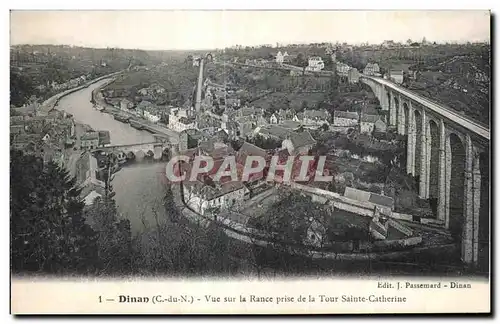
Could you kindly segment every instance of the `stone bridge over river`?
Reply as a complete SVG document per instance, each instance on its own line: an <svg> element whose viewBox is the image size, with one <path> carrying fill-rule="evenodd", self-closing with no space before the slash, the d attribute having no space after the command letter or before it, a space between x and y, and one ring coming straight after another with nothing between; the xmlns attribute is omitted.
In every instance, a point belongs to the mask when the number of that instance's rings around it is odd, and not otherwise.
<svg viewBox="0 0 500 324"><path fill-rule="evenodd" d="M140 160L147 156L152 156L156 160L160 160L163 155L167 155L170 151L173 144L162 142L158 142L157 141L153 142L133 144L108 146L99 148L93 151L103 151L109 153L114 152L119 158L126 157L130 157L132 153L135 159Z"/></svg>

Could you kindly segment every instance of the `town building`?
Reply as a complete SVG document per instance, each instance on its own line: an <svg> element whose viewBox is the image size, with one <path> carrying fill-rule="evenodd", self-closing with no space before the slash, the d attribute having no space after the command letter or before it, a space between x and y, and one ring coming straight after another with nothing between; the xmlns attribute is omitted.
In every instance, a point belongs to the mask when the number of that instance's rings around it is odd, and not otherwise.
<svg viewBox="0 0 500 324"><path fill-rule="evenodd" d="M330 115L327 110L305 110L303 114L303 116L302 123L306 125L321 125L325 124L329 125L330 124L329 119L330 119Z"/></svg>
<svg viewBox="0 0 500 324"><path fill-rule="evenodd" d="M49 142L51 138L50 135L51 134L46 133L48 134L46 134L42 137L42 141L46 142L45 143Z"/></svg>
<svg viewBox="0 0 500 324"><path fill-rule="evenodd" d="M228 107L239 108L241 105L241 100L238 98L227 98L226 97L225 104Z"/></svg>
<svg viewBox="0 0 500 324"><path fill-rule="evenodd" d="M403 70L390 70L390 80L398 84L402 84L403 82Z"/></svg>
<svg viewBox="0 0 500 324"><path fill-rule="evenodd" d="M269 124L269 125L258 127L252 132L256 135L259 135L267 139L272 139L282 141L286 139L288 135L292 132L290 129L277 125L273 124Z"/></svg>
<svg viewBox="0 0 500 324"><path fill-rule="evenodd" d="M286 139L282 143L282 148L286 148L290 155L306 154L313 148L316 143L314 139L308 131L301 132L290 132Z"/></svg>
<svg viewBox="0 0 500 324"><path fill-rule="evenodd" d="M388 214L390 215L394 207L394 199L390 197L350 187L345 187L344 197L354 200L359 201L372 203L375 206L384 214Z"/></svg>
<svg viewBox="0 0 500 324"><path fill-rule="evenodd" d="M386 124L380 115L370 115L362 114L360 120L360 133L367 133L371 134L375 131L376 132L386 132L387 128Z"/></svg>
<svg viewBox="0 0 500 324"><path fill-rule="evenodd" d="M271 156L267 151L248 142L244 142L238 151L236 157L236 161L238 169L239 175L241 177L248 158L258 156L263 158L266 163L268 163L271 157ZM252 188L261 185L265 177L265 172L263 170L258 172L252 173L248 175L248 180L244 182L247 187ZM257 162L253 161L251 167L257 167Z"/></svg>
<svg viewBox="0 0 500 324"><path fill-rule="evenodd" d="M40 134L21 134L17 135L14 135L11 144L11 148L14 149L33 152L37 151L42 145L41 138Z"/></svg>
<svg viewBox="0 0 500 324"><path fill-rule="evenodd" d="M154 106L148 106L143 108L143 116L148 120L154 123L156 123L160 121L162 114L158 107Z"/></svg>
<svg viewBox="0 0 500 324"><path fill-rule="evenodd" d="M150 94L162 94L166 92L165 88L164 88L158 84L154 84L149 87L150 91Z"/></svg>
<svg viewBox="0 0 500 324"><path fill-rule="evenodd" d="M96 158L89 152L84 152L76 162L75 165L75 172L76 184L81 190L80 196L84 201L86 205L91 205L95 198L99 197L104 195L104 191L105 185L104 180L100 178L99 171L98 162Z"/></svg>
<svg viewBox="0 0 500 324"><path fill-rule="evenodd" d="M253 130L257 127L256 118L252 116L245 116L243 117L237 117L236 116L235 121L238 127L237 132L237 136L242 137L252 134Z"/></svg>
<svg viewBox="0 0 500 324"><path fill-rule="evenodd" d="M173 130L177 132L181 132L188 129L197 129L197 124L195 118L191 117L191 115L188 110L180 108L171 108L169 116L169 122L168 127Z"/></svg>
<svg viewBox="0 0 500 324"><path fill-rule="evenodd" d="M341 62L337 62L336 65L336 72L338 76L343 77L348 77L348 73L351 68L350 66L346 64Z"/></svg>
<svg viewBox="0 0 500 324"><path fill-rule="evenodd" d="M279 51L276 56L276 63L281 64L283 64L284 61L284 57L281 51Z"/></svg>
<svg viewBox="0 0 500 324"><path fill-rule="evenodd" d="M334 114L334 126L346 127L350 127L358 125L359 116L357 112L345 111L335 111Z"/></svg>
<svg viewBox="0 0 500 324"><path fill-rule="evenodd" d="M278 125L281 127L283 127L289 129L293 131L297 130L301 127L308 128L310 128L310 125L305 125L300 122L299 122L292 120L284 120Z"/></svg>
<svg viewBox="0 0 500 324"><path fill-rule="evenodd" d="M102 187L94 183L90 183L83 187L81 191L80 196L87 207L93 204L96 198L100 198L104 196L105 194L105 189Z"/></svg>
<svg viewBox="0 0 500 324"><path fill-rule="evenodd" d="M210 211L215 210L225 210L231 208L235 208L246 200L249 196L250 191L241 181L237 181L221 183L217 183L210 185L199 180L195 182L185 182L183 185L183 190L184 200L187 205L195 211L203 215L210 215Z"/></svg>
<svg viewBox="0 0 500 324"><path fill-rule="evenodd" d="M204 111L204 112L198 115L197 118L197 128L204 131L210 132L214 132L218 130L223 128L222 116L217 115L210 111Z"/></svg>
<svg viewBox="0 0 500 324"><path fill-rule="evenodd" d="M234 115L237 117L250 117L255 118L258 116L263 114L263 109L259 109L252 106L253 107L243 107L239 109L234 111Z"/></svg>
<svg viewBox="0 0 500 324"><path fill-rule="evenodd" d="M151 107L155 107L155 105L151 102L147 100L142 100L136 107L135 109L139 115L140 116L144 116L144 111L148 110Z"/></svg>
<svg viewBox="0 0 500 324"><path fill-rule="evenodd" d="M107 145L111 143L110 136L110 132L108 131L98 131L99 139L99 146L103 146Z"/></svg>
<svg viewBox="0 0 500 324"><path fill-rule="evenodd" d="M10 125L10 135L14 135L25 134L26 132L25 126L23 125Z"/></svg>
<svg viewBox="0 0 500 324"><path fill-rule="evenodd" d="M120 101L120 109L127 112L131 109L134 108L134 103L131 101L125 98Z"/></svg>
<svg viewBox="0 0 500 324"><path fill-rule="evenodd" d="M324 67L325 66L323 61L321 57L317 56L313 56L309 58L308 62L308 66L306 67L306 71L321 71Z"/></svg>
<svg viewBox="0 0 500 324"><path fill-rule="evenodd" d="M36 102L30 104L20 107L13 107L10 109L17 113L23 115L28 115L35 116L37 113L37 109L39 108L40 104Z"/></svg>
<svg viewBox="0 0 500 324"><path fill-rule="evenodd" d="M75 174L76 182L80 187L84 187L91 183L100 186L104 188L106 184L99 177L99 171L98 162L96 158L89 152L83 152L80 157L75 164Z"/></svg>
<svg viewBox="0 0 500 324"><path fill-rule="evenodd" d="M80 136L80 146L82 150L93 149L99 147L99 133L97 132L87 132Z"/></svg>
<svg viewBox="0 0 500 324"><path fill-rule="evenodd" d="M359 71L355 68L351 68L348 72L348 81L350 84L354 84L359 82L360 75Z"/></svg>
<svg viewBox="0 0 500 324"><path fill-rule="evenodd" d="M283 62L289 64L293 61L294 58L296 58L296 55L289 55L286 51L283 55Z"/></svg>
<svg viewBox="0 0 500 324"><path fill-rule="evenodd" d="M211 156L214 161L214 168L208 172L202 174L198 174L194 181L190 181L191 173L191 165L188 163L182 163L181 168L187 180L183 181L182 188L184 202L195 211L203 215L212 216L214 211L233 209L237 209L245 200L249 198L250 190L239 180L234 181L229 177L223 177L215 182L214 178L225 157L234 153L230 147L226 146L216 146L214 142L207 145L200 143L198 150L199 154Z"/></svg>
<svg viewBox="0 0 500 324"><path fill-rule="evenodd" d="M279 123L285 120L292 120L294 119L295 113L293 110L289 109L280 109L277 113L278 117L278 121Z"/></svg>
<svg viewBox="0 0 500 324"><path fill-rule="evenodd" d="M368 63L365 67L363 71L363 74L367 75L376 76L380 75L380 68L378 64L376 63Z"/></svg>
<svg viewBox="0 0 500 324"><path fill-rule="evenodd" d="M277 124L279 123L278 116L274 113L270 116L269 123L272 124Z"/></svg>
<svg viewBox="0 0 500 324"><path fill-rule="evenodd" d="M257 126L263 126L269 124L268 120L263 116L261 115L257 117Z"/></svg>

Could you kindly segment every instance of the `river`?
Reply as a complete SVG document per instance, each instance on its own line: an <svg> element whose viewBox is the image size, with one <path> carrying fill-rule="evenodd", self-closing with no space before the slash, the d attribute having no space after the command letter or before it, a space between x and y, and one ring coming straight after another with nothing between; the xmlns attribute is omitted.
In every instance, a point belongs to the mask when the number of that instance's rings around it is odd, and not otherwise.
<svg viewBox="0 0 500 324"><path fill-rule="evenodd" d="M163 212L162 199L165 193L165 187L161 173L164 168L164 163L157 162L155 163L144 163L128 165L116 173L112 184L116 194L115 198L121 215L130 220L132 231L137 233L144 229L144 222L146 225L155 223L154 211ZM65 111L73 115L75 122L88 125L95 130L106 130L110 131L111 144L115 145L122 144L130 144L151 142L155 140L149 132L137 130L129 125L115 120L112 115L100 112L94 108L90 101L92 91L108 81L106 78L88 87L70 94L60 99L56 109Z"/></svg>

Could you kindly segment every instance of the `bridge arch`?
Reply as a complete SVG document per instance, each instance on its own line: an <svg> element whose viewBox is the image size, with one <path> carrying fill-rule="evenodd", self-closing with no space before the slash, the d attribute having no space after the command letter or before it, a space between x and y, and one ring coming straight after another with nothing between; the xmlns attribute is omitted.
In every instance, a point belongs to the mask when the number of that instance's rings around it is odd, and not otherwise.
<svg viewBox="0 0 500 324"><path fill-rule="evenodd" d="M437 218L438 212L440 177L441 166L440 165L440 124L431 118L428 123L426 132L427 136L427 148L426 161L427 165L426 169L427 171L428 197L429 201L434 217Z"/></svg>
<svg viewBox="0 0 500 324"><path fill-rule="evenodd" d="M393 110L395 118L394 119L396 127L397 132L400 134L401 134L401 129L400 129L402 125L401 116L400 106L400 102L398 97L394 96L393 99L393 104L394 106L392 110Z"/></svg>
<svg viewBox="0 0 500 324"><path fill-rule="evenodd" d="M388 91L385 92L386 96L386 100L388 113L389 118L388 119L389 122L388 125L394 125L393 118L394 120L394 113L392 107L391 97L391 93Z"/></svg>
<svg viewBox="0 0 500 324"><path fill-rule="evenodd" d="M475 196L475 199L478 203L478 207L473 214L477 213L478 225L478 253L477 257L479 269L486 272L489 268L490 234L490 192L489 181L490 177L489 170L489 154L487 149L485 151L478 154L474 163L474 168L475 188L479 188L479 197Z"/></svg>
<svg viewBox="0 0 500 324"><path fill-rule="evenodd" d="M420 182L420 178L422 177L421 171L422 163L422 154L423 150L422 133L423 133L422 126L422 114L419 109L415 109L413 113L413 118L414 140L415 138L414 145L414 154L413 158L414 172L413 174L415 178L417 186L418 187ZM419 195L423 194L421 193L419 188Z"/></svg>
<svg viewBox="0 0 500 324"><path fill-rule="evenodd" d="M402 126L403 124L402 131L402 135L408 135L409 133L409 108L407 103L405 101L402 106L401 112L402 118Z"/></svg>
<svg viewBox="0 0 500 324"><path fill-rule="evenodd" d="M446 177L446 203L445 207L446 225L461 251L464 233L465 213L465 193L464 186L466 185L465 181L466 159L466 147L460 136L452 131L447 138L445 147Z"/></svg>

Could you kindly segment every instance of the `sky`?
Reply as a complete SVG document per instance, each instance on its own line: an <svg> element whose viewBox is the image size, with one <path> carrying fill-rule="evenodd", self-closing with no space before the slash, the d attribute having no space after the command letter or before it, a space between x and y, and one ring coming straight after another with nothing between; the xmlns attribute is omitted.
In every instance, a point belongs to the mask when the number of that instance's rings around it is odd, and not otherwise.
<svg viewBox="0 0 500 324"><path fill-rule="evenodd" d="M24 44L59 44L90 47L107 47L134 48L150 50L187 49L213 49L236 45L251 46L265 44L340 42L355 44L364 42L379 43L385 40L404 41L408 39L419 41L424 37L429 41L444 42L490 41L490 13L486 11L279 11L182 11L178 10L164 11L123 11L11 11L10 36L11 45Z"/></svg>

